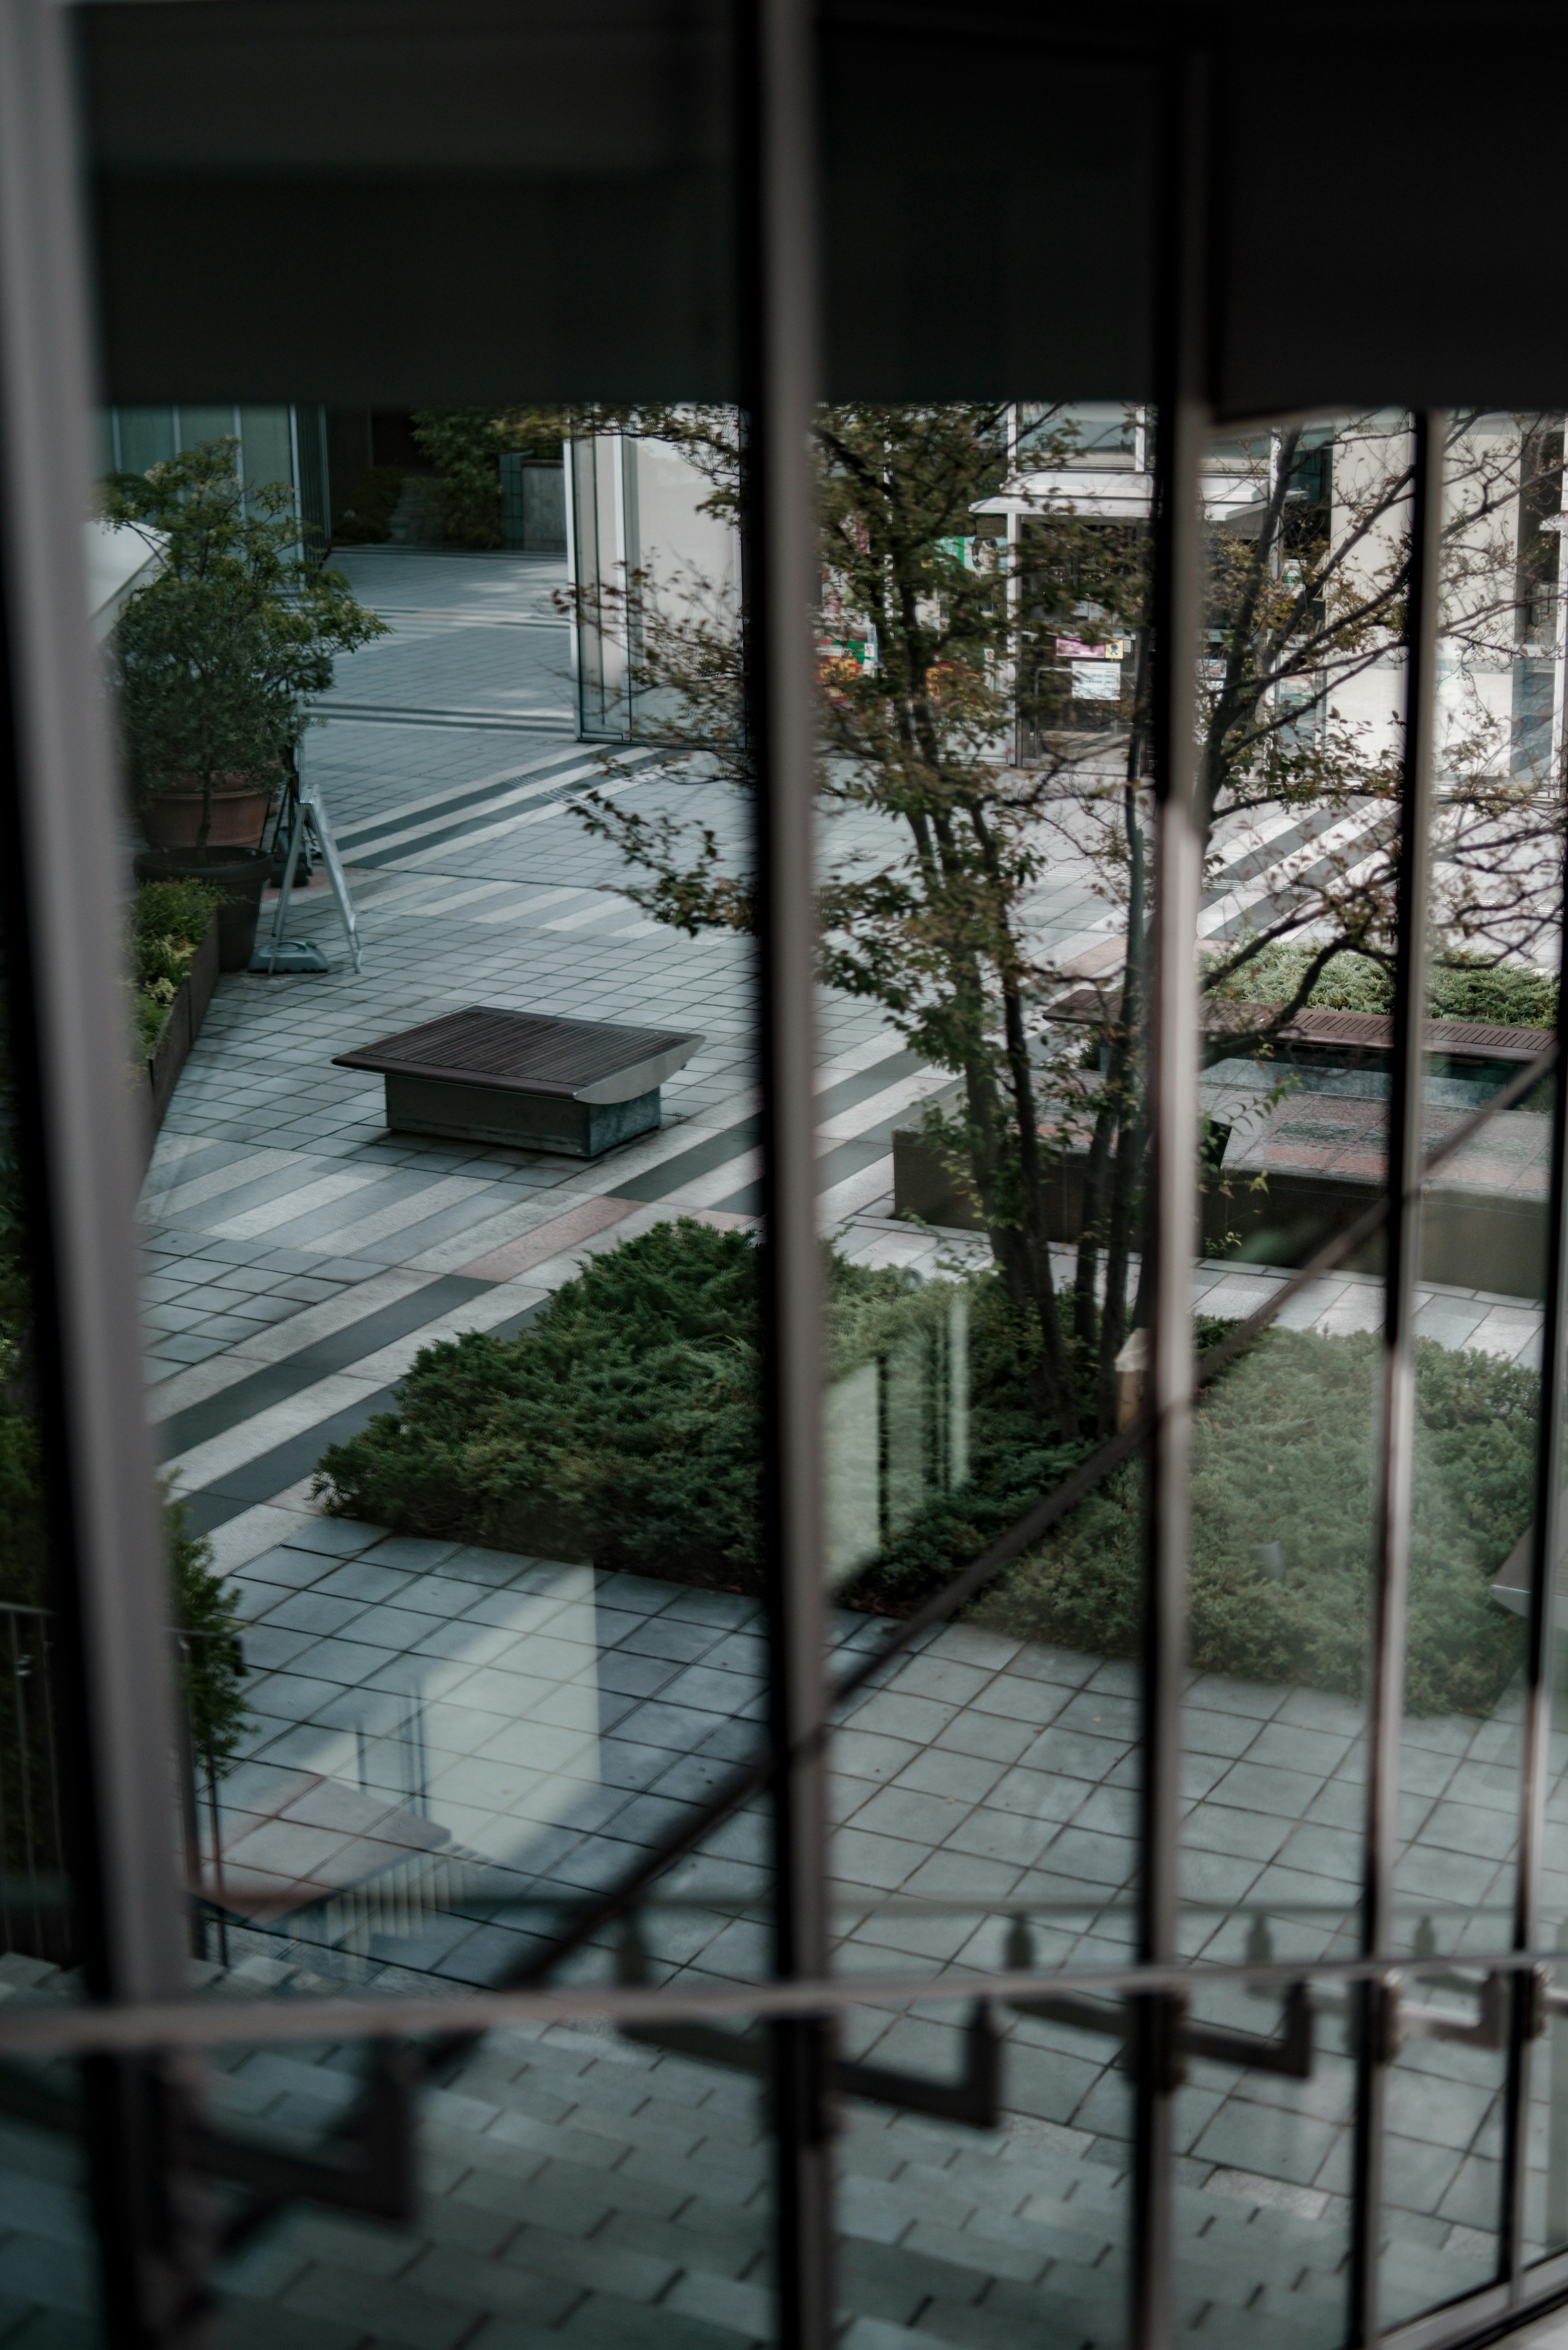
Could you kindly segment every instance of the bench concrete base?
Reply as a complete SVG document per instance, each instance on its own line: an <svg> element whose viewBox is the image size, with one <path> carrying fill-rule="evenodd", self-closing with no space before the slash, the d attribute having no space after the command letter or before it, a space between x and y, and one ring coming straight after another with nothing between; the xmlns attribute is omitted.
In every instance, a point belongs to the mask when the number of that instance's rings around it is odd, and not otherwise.
<svg viewBox="0 0 1568 2350"><path fill-rule="evenodd" d="M618 1103L588 1103L561 1095L533 1094L514 1088L415 1076L387 1071L385 1079L387 1125L395 1130L590 1159L660 1126L660 1090L658 1087Z"/></svg>

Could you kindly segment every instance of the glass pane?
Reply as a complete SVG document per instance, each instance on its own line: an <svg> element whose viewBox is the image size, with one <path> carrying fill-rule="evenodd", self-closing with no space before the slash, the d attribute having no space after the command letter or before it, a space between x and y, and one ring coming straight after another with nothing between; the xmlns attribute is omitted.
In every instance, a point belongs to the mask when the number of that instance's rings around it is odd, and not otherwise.
<svg viewBox="0 0 1568 2350"><path fill-rule="evenodd" d="M851 2343L929 2339L965 2346L1040 2340L1116 2346L1127 2338L1129 2303L1132 2095L1129 2075L1106 2061L1118 2049L1125 2009L1106 2001L1092 2031L1051 2017L1002 2013L1001 2108L995 2128L968 2127L850 2095L837 2147L841 2314ZM897 2017L867 2009L849 2012L845 2054L951 2085L963 2075L970 2019L949 2004Z"/></svg>
<svg viewBox="0 0 1568 2350"><path fill-rule="evenodd" d="M827 1513L838 1665L858 1664L1137 1408L1145 1105L1146 931L1149 910L1147 581L1149 486L1144 416L1136 408L954 403L927 408L834 407L820 411L825 592L822 617L820 1222L829 1268ZM835 1958L846 1971L1125 1960L1135 1943L1143 1473L1134 1461L956 1619L927 1634L846 1706L829 1753ZM1004 2017L1001 2132L990 2136L858 2104L843 2155L846 2312L967 2341L1046 2327L1115 2342L1126 2325L1126 2201L1131 2116L1117 2015L1095 2029L1061 2013ZM922 2079L961 2066L961 2019L857 2015L850 2044ZM896 2241L921 2256L903 2268L873 2241L939 2175L949 2192Z"/></svg>
<svg viewBox="0 0 1568 2350"><path fill-rule="evenodd" d="M1341 1013L1349 942L1391 953L1402 656L1386 591L1387 548L1407 531L1408 428L1397 415L1213 442L1203 473L1210 608L1199 686L1205 863L1199 919L1201 1253L1194 1281L1199 1350L1281 1295L1293 1274L1385 1195L1387 1025L1364 1036ZM1366 1658L1375 1544L1376 1416L1384 1313L1383 1251L1376 1237L1294 1298L1201 1395L1193 1426L1180 1884L1183 1950L1197 1960L1344 1958L1357 1950L1366 1792ZM1355 2077L1334 1993L1314 1993L1310 2078L1256 2065L1197 2062L1178 2106L1184 2150L1201 2168L1201 2193L1242 2207L1178 2241L1178 2290L1198 2305L1227 2245L1235 2262L1227 2288L1326 2343L1345 2333ZM1282 1995L1232 1987L1197 1992L1196 2021L1279 2040Z"/></svg>
<svg viewBox="0 0 1568 2350"><path fill-rule="evenodd" d="M1548 1085L1496 1116L1427 1185L1423 1193L1410 1598L1401 1766L1402 1849L1395 1876L1398 1933L1405 1947L1459 1959L1512 1939L1523 1724L1523 1672L1539 1426L1540 1337L1545 1282L1551 1103ZM1560 914L1556 821L1544 800L1551 772L1551 706L1539 707L1559 542L1540 525L1562 511L1561 418L1467 413L1450 421L1444 456L1443 609L1435 763L1436 828L1429 907L1423 1140L1437 1149L1549 1042L1555 1014ZM1490 2280L1500 2267L1506 2054L1427 2040L1408 2046L1390 2079L1386 2174L1391 2238L1385 2287L1390 2323ZM1427 1998L1461 2016L1476 2014L1481 1979L1462 1966L1427 1983Z"/></svg>
<svg viewBox="0 0 1568 2350"><path fill-rule="evenodd" d="M1501 2051L1418 2038L1406 2043L1387 2075L1385 2147L1385 2229L1379 2277L1380 2315L1391 2326L1490 2282L1499 2271L1505 2122L1506 2055ZM1471 1971L1456 1970L1451 1975L1428 1977L1404 1996L1407 2010L1436 2010L1462 2025L1478 2016L1480 1980Z"/></svg>
<svg viewBox="0 0 1568 2350"><path fill-rule="evenodd" d="M1272 2042L1261 2064L1194 2056L1176 2102L1175 2134L1184 2161L1176 2190L1175 2276L1179 2325L1238 2334L1247 2323L1264 2337L1330 2349L1346 2337L1351 2156L1355 2102L1355 2064L1349 2051L1343 1989L1306 1982L1299 1994L1313 2019L1308 2078L1269 2068L1282 2054L1293 2011L1279 1994L1234 1985L1197 1989L1190 2006L1191 2022Z"/></svg>
<svg viewBox="0 0 1568 2350"><path fill-rule="evenodd" d="M0 1997L53 1999L79 1993L78 1968L87 1954L73 1882L75 1721L78 1719L70 1653L61 1628L47 1501L53 1466L45 1452L39 1369L50 1351L38 1328L47 1295L36 1271L39 1237L33 1225L33 1152L36 1146L25 1076L26 1040L13 1020L11 943L0 930ZM170 1518L171 1546L178 1554L178 1526Z"/></svg>
<svg viewBox="0 0 1568 2350"><path fill-rule="evenodd" d="M20 2345L60 2345L60 2350L86 2350L104 2338L99 2304L96 2245L89 2207L86 2159L74 2121L56 2128L17 2117L17 2095L29 2104L40 2094L71 2103L78 2090L77 2067L65 2062L29 2063L5 2066L0 2080L0 2317L8 2339Z"/></svg>
<svg viewBox="0 0 1568 2350"><path fill-rule="evenodd" d="M722 906L670 901L668 869L711 829L747 870L752 823L736 732L735 412L536 409L355 415L242 404L203 442L180 409L181 454L110 485L102 535L111 548L161 530L161 563L127 575L105 619L138 824L133 948L156 1142L144 1191L151 1409L166 1471L188 1514L189 1869L204 1963L258 1990L309 1982L483 1984L546 1961L566 1917L681 1831L763 1732L767 1668L760 1596L753 947ZM748 1973L768 1966L766 1806L656 1895L643 1925L650 1965ZM729 766L698 738L691 697L662 676L658 612L680 592L730 673ZM309 642L281 681L207 577L218 546L252 598L291 610ZM216 649L250 697L165 696L169 647ZM576 741L581 682L594 659L620 663L603 743ZM327 513L353 526L324 564L299 523ZM598 505L566 494L586 452Z"/></svg>
<svg viewBox="0 0 1568 2350"><path fill-rule="evenodd" d="M1098 411L958 403L938 408L824 410L822 902L825 910L822 1229L829 1253L831 1340L827 1411L829 1559L846 1659L876 1647L878 1617L905 1616L939 1591L1137 1402L1128 1335L1137 1326L1142 1207L1144 936L1148 913L1147 604L1148 485L1141 411L1114 411L1139 461L1101 493L1071 468ZM1067 1526L855 1701L834 1744L835 1874L843 1883L845 1959L1054 1958L1085 1947L1124 1951L1136 1879L1137 1669L1141 1590L1140 1474L1125 1469Z"/></svg>
<svg viewBox="0 0 1568 2350"><path fill-rule="evenodd" d="M218 2269L218 2340L225 2350L266 2350L277 2342L495 2345L551 2341L732 2350L774 2340L771 2164L763 2086L755 2077L593 2028L493 2033L419 2106L416 2216L400 2225L298 2202L274 2219ZM365 2071L362 2051L302 2043L223 2053L212 2104L226 2128L275 2147L286 2142L305 2162L318 2155L335 2121L351 2109Z"/></svg>

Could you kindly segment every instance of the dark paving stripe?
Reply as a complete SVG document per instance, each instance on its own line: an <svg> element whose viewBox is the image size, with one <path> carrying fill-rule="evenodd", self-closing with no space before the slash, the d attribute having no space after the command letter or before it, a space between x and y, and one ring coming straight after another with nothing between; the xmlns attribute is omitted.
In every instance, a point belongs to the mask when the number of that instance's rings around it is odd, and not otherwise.
<svg viewBox="0 0 1568 2350"><path fill-rule="evenodd" d="M157 1428L158 1458L167 1460L216 1436L294 1395L323 1377L343 1369L496 1285L470 1276L452 1274L442 1277L251 1374L222 1390L171 1415Z"/></svg>
<svg viewBox="0 0 1568 2350"><path fill-rule="evenodd" d="M711 1171L761 1144L763 1122L753 1114L656 1167L614 1186L614 1196L655 1204L682 1185ZM826 1089L815 1097L816 1115L825 1120L855 1107L905 1076L916 1074L926 1066L916 1054L904 1049ZM734 1212L760 1212L757 1208L732 1209L728 1200L722 1205ZM872 1157L885 1154L885 1142Z"/></svg>
<svg viewBox="0 0 1568 2350"><path fill-rule="evenodd" d="M761 1120L755 1115L717 1133L659 1165L614 1186L614 1197L648 1203L658 1202L681 1185L712 1170L760 1144L762 1135Z"/></svg>
<svg viewBox="0 0 1568 2350"><path fill-rule="evenodd" d="M401 830L415 823L440 821L449 815L485 805L501 792L526 783L548 781L551 775L584 763L582 752L576 751L537 767L521 768L505 778L458 791L420 812L368 821L363 833L351 832L347 843L340 843L348 858L354 858L361 843L367 849L375 847L378 835Z"/></svg>
<svg viewBox="0 0 1568 2350"><path fill-rule="evenodd" d="M396 1389L389 1386L309 1428L273 1450L236 1467L211 1484L181 1496L187 1503L191 1525L196 1533L207 1532L307 1476L329 1444L345 1441L360 1431L377 1413L391 1409Z"/></svg>
<svg viewBox="0 0 1568 2350"><path fill-rule="evenodd" d="M197 1534L209 1532L260 1502L264 1502L309 1474L328 1445L346 1441L359 1432L377 1413L395 1408L396 1387L389 1386L316 1424L254 1460L240 1465L206 1486L181 1494L187 1505L191 1525ZM543 1300L496 1326L493 1335L503 1339L515 1336L542 1311ZM465 1281L460 1285L470 1292L493 1285Z"/></svg>
<svg viewBox="0 0 1568 2350"><path fill-rule="evenodd" d="M401 858L444 852L483 833L491 823L524 816L532 811L523 806L488 810L481 806L468 819L441 820L441 827L417 839L377 852L372 848L362 854L350 852L353 864L360 869L377 869ZM593 775L564 790L563 797L572 801L602 785L606 778ZM541 792L535 806L541 808L549 804L549 793ZM627 763L632 773L647 762ZM434 819L414 819L421 824Z"/></svg>
<svg viewBox="0 0 1568 2350"><path fill-rule="evenodd" d="M816 1188L819 1194L889 1155L891 1125L885 1136L874 1129L871 1135L842 1143L824 1154L817 1162ZM755 1180L713 1205L720 1211L740 1214L760 1214L763 1211L763 1185Z"/></svg>
<svg viewBox="0 0 1568 2350"><path fill-rule="evenodd" d="M816 1115L822 1121L837 1115L905 1077L919 1073L929 1066L916 1054L905 1048L816 1094L815 1099Z"/></svg>

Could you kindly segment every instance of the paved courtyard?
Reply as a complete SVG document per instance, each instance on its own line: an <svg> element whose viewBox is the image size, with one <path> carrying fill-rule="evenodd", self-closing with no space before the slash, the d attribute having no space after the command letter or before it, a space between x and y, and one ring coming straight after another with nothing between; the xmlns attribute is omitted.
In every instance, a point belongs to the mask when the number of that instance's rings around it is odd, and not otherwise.
<svg viewBox="0 0 1568 2350"><path fill-rule="evenodd" d="M613 1882L759 1735L761 1633L749 1602L565 1563L395 1538L314 1513L308 1479L320 1452L384 1407L420 1347L465 1327L515 1332L590 1253L679 1212L750 1223L759 1175L753 972L742 941L680 938L628 902L619 858L573 816L603 764L571 738L565 631L549 601L562 571L545 559L369 548L343 563L396 633L347 660L306 755L334 817L362 920L364 970L352 972L324 889L303 892L290 929L327 947L327 977L224 979L165 1123L146 1188L150 1405L162 1455L243 1596L254 1726L222 1797L224 1894L261 1925L234 1927L222 1976L305 1996L319 1982L493 1980L582 1892ZM425 2110L426 2213L403 2232L298 2214L237 2269L225 2340L496 2350L630 2343L726 2350L765 2336L766 2148L753 2086L604 2033L494 2034ZM852 1711L833 1752L839 1962L870 1970L997 1958L1022 1920L1041 1957L1120 1958L1128 1945L1137 1731L1129 1667L953 1626L924 1643ZM857 2106L843 2137L846 2349L1120 2341L1130 2115L1113 2038L1011 2017L1004 2129L982 2136ZM1309 2084L1198 2064L1181 2103L1182 2328L1240 2344L1264 2311L1282 2339L1326 2348L1343 2333L1350 2074L1335 2016ZM1192 1950L1230 1954L1265 1926L1281 1956L1343 1951L1355 1891L1361 1723L1343 1700L1209 1677L1192 1690L1185 1848ZM700 1029L704 1045L665 1090L663 1128L596 1163L389 1134L378 1079L330 1066L334 1053L474 1002ZM1414 2311L1487 2274L1499 2165L1499 2059L1435 2046L1407 2053L1395 2080L1389 2301ZM1411 1724L1403 1822L1408 1926L1473 1948L1508 1900L1517 1727L1506 1704L1496 1718ZM822 1220L854 1257L926 1272L975 1244L892 1221L890 1136L946 1078L919 1065L870 1006L825 1003L817 1094ZM735 1817L665 1882L641 1923L654 1971L744 1981L764 1963L766 1822ZM223 2094L274 2126L307 2126L345 2094L342 2051L238 2054ZM1039 939L1089 969L1116 951L1089 868L1057 863L1032 911ZM1528 1360L1540 1330L1530 1301L1428 1288L1419 1328ZM852 2044L925 2070L957 2064L952 2010L857 2011ZM630 806L709 823L734 843L737 815L710 785L661 779L633 752L609 775ZM1294 1303L1285 1320L1328 1330L1377 1326L1379 1285L1340 1275ZM1196 1276L1206 1311L1244 1314L1283 1276L1214 1263ZM39 2173L40 2218L0 2246L1 2297L70 2199ZM1227 2019L1268 2030L1270 2006L1235 1998ZM839 1617L846 1648L882 1637L871 1621ZM1205 920L1217 936L1238 912L1219 888ZM1244 841L1237 873L1264 888Z"/></svg>

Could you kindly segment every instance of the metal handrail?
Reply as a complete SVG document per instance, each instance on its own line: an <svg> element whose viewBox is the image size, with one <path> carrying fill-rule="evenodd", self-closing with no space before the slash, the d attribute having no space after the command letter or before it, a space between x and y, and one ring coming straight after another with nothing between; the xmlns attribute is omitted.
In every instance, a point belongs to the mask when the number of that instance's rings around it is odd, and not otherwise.
<svg viewBox="0 0 1568 2350"><path fill-rule="evenodd" d="M1430 1957L1218 1961L1203 1966L1196 1981L1191 1962L1058 1969L949 1969L929 1976L890 1973L723 1984L703 1981L637 1990L615 1984L481 1990L435 1995L388 1992L287 1999L192 1996L177 2001L54 2004L16 1996L0 2007L0 2059L27 2053L86 2054L365 2037L446 2040L458 2007L469 2031L595 2020L618 2023L727 2016L762 2020L801 2015L828 2016L863 2006L898 2011L919 2003L971 2003L978 1998L1009 2003L1069 1991L1124 1999L1233 1985L1285 1991L1301 1981L1312 1988L1371 1982L1398 1989L1448 1977L1457 1966L1452 1954ZM1568 1964L1568 1953L1552 1949L1465 1953L1462 1966L1477 1978L1523 1975L1545 1979L1548 2012L1568 2012L1568 1989L1557 1991L1551 1980Z"/></svg>

